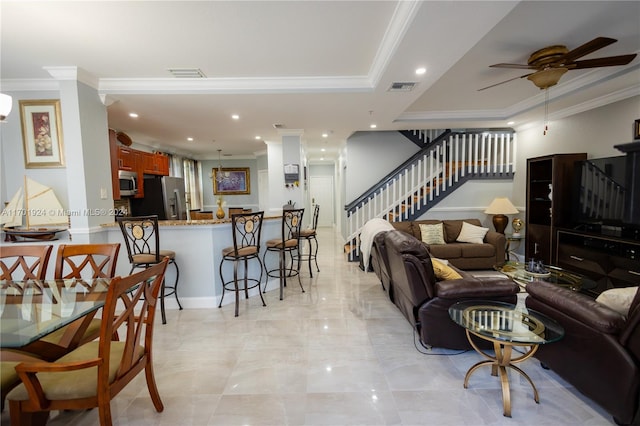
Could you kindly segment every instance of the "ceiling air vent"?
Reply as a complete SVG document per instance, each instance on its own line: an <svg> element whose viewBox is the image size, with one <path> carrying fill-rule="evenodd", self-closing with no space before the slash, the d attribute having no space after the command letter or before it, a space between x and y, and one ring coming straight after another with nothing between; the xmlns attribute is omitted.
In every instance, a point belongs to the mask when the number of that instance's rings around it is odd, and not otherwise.
<svg viewBox="0 0 640 426"><path fill-rule="evenodd" d="M276 129L282 129L286 127L282 124L276 124L278 123L274 124L273 123L273 127Z"/></svg>
<svg viewBox="0 0 640 426"><path fill-rule="evenodd" d="M176 68L167 70L175 77L178 78L206 78L205 74L199 69L195 68Z"/></svg>
<svg viewBox="0 0 640 426"><path fill-rule="evenodd" d="M388 91L393 92L407 92L413 90L413 89L417 83L413 82L393 82L388 90Z"/></svg>

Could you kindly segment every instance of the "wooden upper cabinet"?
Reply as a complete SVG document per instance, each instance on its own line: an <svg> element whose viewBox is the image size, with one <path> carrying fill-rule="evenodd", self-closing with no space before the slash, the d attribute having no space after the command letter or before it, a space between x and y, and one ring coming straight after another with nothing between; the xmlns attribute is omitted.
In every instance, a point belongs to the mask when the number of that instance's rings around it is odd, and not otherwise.
<svg viewBox="0 0 640 426"><path fill-rule="evenodd" d="M142 153L143 159L143 173L148 174L168 176L169 174L169 165L168 156L160 154L156 154L145 152Z"/></svg>
<svg viewBox="0 0 640 426"><path fill-rule="evenodd" d="M136 160L135 151L127 147L119 146L118 149L118 170L136 171Z"/></svg>

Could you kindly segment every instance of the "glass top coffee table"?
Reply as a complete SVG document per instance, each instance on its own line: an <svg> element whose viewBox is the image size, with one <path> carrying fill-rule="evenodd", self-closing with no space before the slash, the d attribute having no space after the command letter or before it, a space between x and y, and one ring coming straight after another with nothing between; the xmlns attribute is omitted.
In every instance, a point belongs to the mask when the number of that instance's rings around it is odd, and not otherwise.
<svg viewBox="0 0 640 426"><path fill-rule="evenodd" d="M543 281L547 282L576 291L593 289L597 287L596 282L582 275L564 269L559 267L548 265L543 265L547 273L532 273L526 270L524 263L511 261L507 261L502 265L493 267L498 271L501 272L511 278L519 285L524 288L527 284L538 281Z"/></svg>
<svg viewBox="0 0 640 426"><path fill-rule="evenodd" d="M538 312L511 304L493 301L474 300L455 303L449 309L449 314L452 320L465 329L467 337L472 347L487 360L481 361L472 366L466 373L464 381L464 389L468 388L468 383L472 374L482 366L491 366L491 375L500 377L502 390L503 410L503 416L511 417L510 387L507 372L507 367L519 373L529 382L533 389L535 402L539 404L539 397L537 389L528 375L514 364L527 360L537 352L539 345L555 342L564 337L564 328L554 320ZM493 343L495 355L487 353L480 349L471 337L476 336L482 339ZM525 348L523 354L512 359L512 350L514 346L520 346Z"/></svg>

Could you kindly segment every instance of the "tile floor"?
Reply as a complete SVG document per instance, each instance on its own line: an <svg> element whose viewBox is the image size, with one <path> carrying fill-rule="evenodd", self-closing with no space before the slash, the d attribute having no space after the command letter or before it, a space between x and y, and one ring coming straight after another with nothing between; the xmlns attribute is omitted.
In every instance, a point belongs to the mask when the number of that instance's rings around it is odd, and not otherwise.
<svg viewBox="0 0 640 426"><path fill-rule="evenodd" d="M540 392L540 404L535 404L529 384L517 375L512 376L512 418L503 418L499 380L482 370L475 373L466 391L461 384L466 370L481 358L473 352L415 349L413 329L387 297L374 274L361 272L356 263L346 263L341 240L331 228L319 229L321 272L310 278L306 267L301 278L307 292L302 294L297 284L287 286L284 301L278 300L278 290L266 294L267 307L262 307L257 296L241 303L239 317L235 319L233 303L219 309L168 311L168 325L157 324L155 339L155 368L158 386L165 406L164 413L155 413L142 374L111 403L115 425L511 425L608 425L615 424L604 411L550 371L543 370L534 359L519 365L530 375ZM96 410L54 413L48 425L98 425ZM0 423L9 424L6 409Z"/></svg>

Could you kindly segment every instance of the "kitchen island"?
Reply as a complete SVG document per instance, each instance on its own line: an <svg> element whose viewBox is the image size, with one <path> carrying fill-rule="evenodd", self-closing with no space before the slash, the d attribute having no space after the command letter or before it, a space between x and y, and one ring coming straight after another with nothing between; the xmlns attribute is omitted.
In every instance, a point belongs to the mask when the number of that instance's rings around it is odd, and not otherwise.
<svg viewBox="0 0 640 426"><path fill-rule="evenodd" d="M160 243L162 249L175 251L180 273L178 288L178 293L182 306L187 309L217 307L222 293L222 286L219 273L222 249L233 245L230 219L215 220L159 221ZM116 271L118 275L129 275L130 266L124 240L118 224L116 222L102 225L106 243L121 243L121 247ZM281 215L263 218L260 256L262 260L267 240L281 237ZM260 273L258 262L252 260L249 264L249 275L258 277ZM166 273L167 283L173 283L175 279L175 267L169 266ZM225 277L233 277L233 262L225 262L224 269ZM173 296L165 299L167 309L177 309L178 307ZM271 255L267 257L267 263L270 268L276 267L278 260L276 256ZM268 286L269 291L279 289L277 280L271 279ZM225 297L224 304L233 303L234 297ZM250 293L250 297L258 295L255 287ZM263 274L263 282L267 275Z"/></svg>

